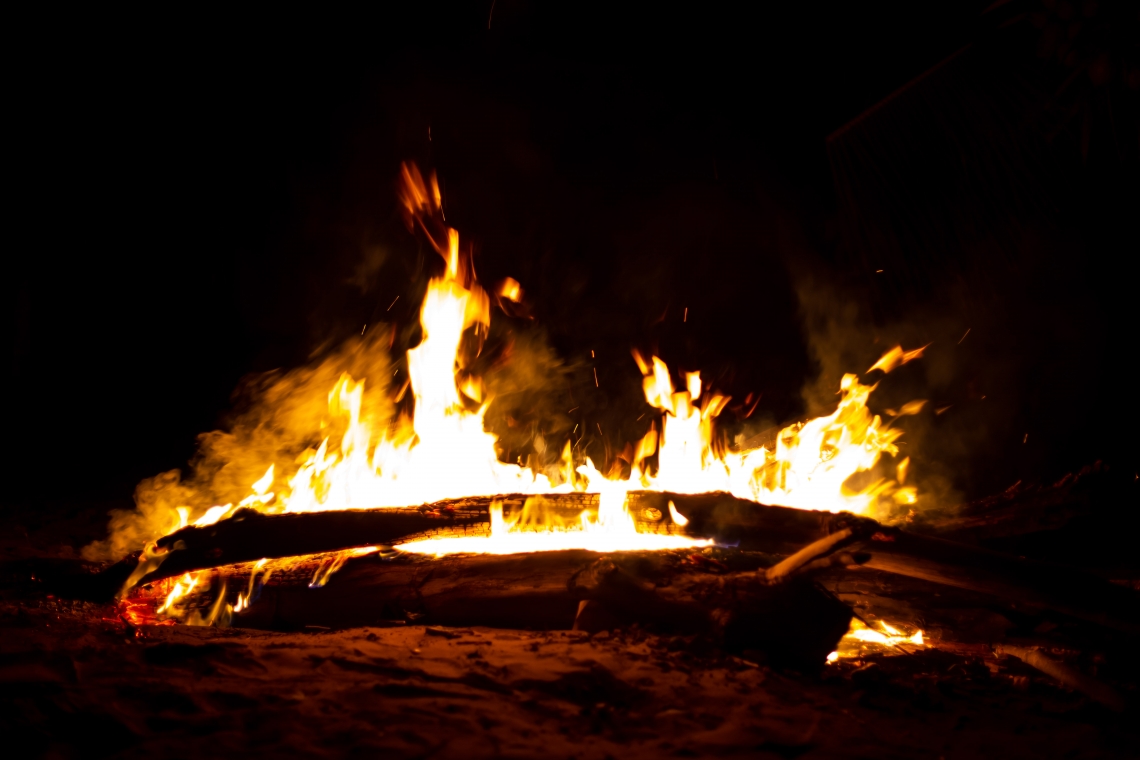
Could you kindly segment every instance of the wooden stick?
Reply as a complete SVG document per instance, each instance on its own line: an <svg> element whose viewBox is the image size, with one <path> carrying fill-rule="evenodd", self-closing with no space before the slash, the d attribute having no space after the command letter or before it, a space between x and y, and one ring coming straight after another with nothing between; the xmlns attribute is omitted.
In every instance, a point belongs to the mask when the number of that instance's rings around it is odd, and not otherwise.
<svg viewBox="0 0 1140 760"><path fill-rule="evenodd" d="M852 528L846 528L831 535L816 541L768 569L765 574L766 578L769 582L781 582L806 565L819 558L829 554L851 539L854 534Z"/></svg>
<svg viewBox="0 0 1140 760"><path fill-rule="evenodd" d="M1034 649L1005 645L995 647L995 653L1009 655L1026 663L1056 680L1064 686L1076 690L1118 712L1124 712L1126 705L1120 694L1109 685L1090 677L1063 663L1055 661Z"/></svg>

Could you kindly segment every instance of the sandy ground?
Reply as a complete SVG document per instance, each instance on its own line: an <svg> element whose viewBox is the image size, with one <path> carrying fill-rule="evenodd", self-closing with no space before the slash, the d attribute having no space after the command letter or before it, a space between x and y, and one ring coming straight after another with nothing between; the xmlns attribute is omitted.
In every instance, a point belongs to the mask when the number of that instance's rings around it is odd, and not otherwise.
<svg viewBox="0 0 1140 760"><path fill-rule="evenodd" d="M1134 691L1125 693L1130 709L1118 714L1014 661L1000 667L967 651L927 650L899 656L871 656L827 666L818 674L781 673L720 651L699 640L658 636L636 629L596 634L436 628L413 626L290 633L180 626L131 627L117 607L49 598L28 570L28 562L68 563L97 518L79 512L47 519L28 512L19 524L0 524L0 724L10 757L338 757L354 755L391 758L633 758L726 756L818 758L1139 757L1140 739ZM865 580L840 593L874 603L884 587ZM973 624L959 612L942 619L943 635ZM891 615L903 615L901 589L890 588ZM909 597L918 604L930 594L918 589Z"/></svg>
<svg viewBox="0 0 1140 760"><path fill-rule="evenodd" d="M724 756L837 757L1136 757L1140 747L1132 719L1042 682L995 677L981 664L940 650L826 667L821 677L776 673L682 639L664 639L631 631L603 634L426 628L421 626L285 634L244 630L159 626L131 629L99 607L46 600L41 604L6 603L0 613L0 725L22 745L19 756L80 757L314 756L607 758Z"/></svg>

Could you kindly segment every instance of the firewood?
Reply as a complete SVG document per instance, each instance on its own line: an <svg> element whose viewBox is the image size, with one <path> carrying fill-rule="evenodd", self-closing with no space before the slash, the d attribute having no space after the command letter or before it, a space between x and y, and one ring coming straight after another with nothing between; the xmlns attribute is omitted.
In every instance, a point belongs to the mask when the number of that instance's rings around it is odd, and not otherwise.
<svg viewBox="0 0 1140 760"><path fill-rule="evenodd" d="M234 515L209 526L188 526L156 541L157 557L139 574L140 554L132 555L106 570L78 592L87 598L110 599L125 586L153 582L192 571L267 558L302 556L366 546L387 545L420 539L490 534L489 498L468 498L451 500L415 507L403 507L372 510L333 510L321 512L267 515L248 509L237 510ZM590 494L561 496L565 510L575 516L591 503ZM526 497L510 495L497 498L507 510L520 508Z"/></svg>
<svg viewBox="0 0 1140 760"><path fill-rule="evenodd" d="M431 558L401 554L389 559L369 555L350 559L320 588L311 588L295 579L265 585L256 601L230 621L234 626L288 630L319 626L331 628L389 625L412 621L418 624L552 630L572 628L583 600L596 612L582 628L590 632L635 624L665 633L706 637L731 651L757 650L774 662L798 668L818 667L850 626L850 609L802 575L771 584L761 568L724 573L700 571L690 560L691 551L599 553L571 550L513 555L471 555ZM736 559L754 565L768 559L762 555Z"/></svg>
<svg viewBox="0 0 1140 760"><path fill-rule="evenodd" d="M693 495L633 491L627 504L641 531L677 534L710 539L745 550L790 556L812 542L825 541L803 560L816 566L844 561L826 555L842 547L854 556L863 550L871 553L867 567L993 595L1011 603L1050 609L1124 630L1140 630L1140 616L1135 593L1080 571L902 531L863 517L758 504L719 492ZM471 498L418 507L266 516L246 511L211 526L184 529L159 540L159 548L169 552L158 567L139 578L142 584L194 570L258 559L304 555L364 546L397 544L420 537L488 534L490 498ZM89 582L107 599L120 589L139 561L127 560ZM554 511L564 511L570 519L597 503L589 493L545 497ZM507 514L526 503L522 495L499 497ZM669 503L685 518L683 526L671 518ZM841 540L832 537L846 530L852 531Z"/></svg>
<svg viewBox="0 0 1140 760"><path fill-rule="evenodd" d="M1135 592L1112 584L1097 576L1073 568L1031 560L906 531L851 514L816 512L757 504L722 493L688 495L641 492L631 494L631 511L639 522L639 530L712 538L745 549L791 554L806 542L820 540L850 528L852 532L845 547L853 551L864 550L871 555L866 567L992 595L1016 605L1050 609L1110 627L1132 632L1140 631L1140 606ZM669 501L685 519L685 525L676 524L669 516Z"/></svg>
<svg viewBox="0 0 1140 760"><path fill-rule="evenodd" d="M768 569L765 574L766 578L769 582L779 582L786 579L799 570L814 563L831 554L840 547L850 543L854 535L852 528L845 528L835 533L816 541ZM830 566L832 562L825 562L821 567ZM853 556L851 564L855 564Z"/></svg>
<svg viewBox="0 0 1140 760"><path fill-rule="evenodd" d="M78 587L58 588L56 593L98 600L109 599L130 586L157 581L192 571L262 559L309 555L367 546L400 544L418 539L489 534L491 501L501 502L505 516L522 509L528 497L516 495L449 500L417 507L265 515L252 510L238 510L234 515L209 526L184 528L156 541L158 557L134 554ZM788 554L833 532L832 528L852 517L763 505L721 494L675 495L647 492L631 492L629 507L643 532L681 532L668 518L668 500L675 500L695 516L685 533L754 551ZM583 510L597 510L597 494L575 493L544 496L544 510L556 512L567 522L573 522Z"/></svg>
<svg viewBox="0 0 1140 760"><path fill-rule="evenodd" d="M1016 606L1050 609L1078 618L1123 631L1140 632L1140 608L1136 592L1113 584L1099 577L1074 568L1026 559L928 536L916 535L894 528L884 528L872 534L862 547L872 555L866 567L987 594L1000 598Z"/></svg>

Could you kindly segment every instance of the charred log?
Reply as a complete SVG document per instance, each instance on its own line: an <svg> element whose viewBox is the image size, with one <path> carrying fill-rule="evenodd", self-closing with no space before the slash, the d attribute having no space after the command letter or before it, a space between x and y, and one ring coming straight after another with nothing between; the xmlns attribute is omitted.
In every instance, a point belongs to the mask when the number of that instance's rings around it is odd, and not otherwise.
<svg viewBox="0 0 1140 760"><path fill-rule="evenodd" d="M235 626L281 630L393 625L411 621L418 624L552 630L576 628L592 632L637 624L665 633L706 637L731 651L755 650L774 663L801 668L818 668L850 626L850 609L801 574L779 583L770 582L761 568L723 572L702 571L687 552L633 552L602 555L589 551L574 550L502 556L457 556L431 559L401 555L389 560L373 555L351 559L319 589L289 581L265 586L256 602L232 619ZM736 567L768 561L764 556L737 557Z"/></svg>
<svg viewBox="0 0 1140 760"><path fill-rule="evenodd" d="M868 530L880 526L876 521L845 513L837 514L761 504L738 498L726 493L678 494L644 491L629 493L628 508L636 521L640 532L682 535L714 539L719 544L736 546L742 550L791 555L810 543L828 536L852 524L863 525ZM684 524L675 521L669 508L670 502L684 519Z"/></svg>
<svg viewBox="0 0 1140 760"><path fill-rule="evenodd" d="M189 526L156 541L159 558L154 568L133 579L132 585L150 583L192 571L257 560L308 555L367 546L387 545L429 538L488 535L490 528L489 508L492 498L467 498L450 500L416 507L403 507L372 510L335 510L322 512L267 515L248 509L239 510L230 517L208 526ZM136 554L123 560L77 590L83 597L108 600L120 591L139 566L140 556ZM557 507L575 516L591 505L596 506L596 496L574 494L559 497ZM494 500L502 502L505 511L520 509L527 499L523 496L509 495Z"/></svg>

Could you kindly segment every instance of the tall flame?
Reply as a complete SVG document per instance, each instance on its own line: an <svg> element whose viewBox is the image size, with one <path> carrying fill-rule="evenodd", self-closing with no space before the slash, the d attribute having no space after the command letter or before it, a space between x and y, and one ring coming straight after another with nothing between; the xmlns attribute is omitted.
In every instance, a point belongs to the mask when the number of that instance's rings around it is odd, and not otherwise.
<svg viewBox="0 0 1140 760"><path fill-rule="evenodd" d="M719 394L708 394L697 404L703 390L698 372L686 374L686 390L674 391L667 365L655 356L648 363L635 351L634 358L643 372L646 402L663 411L658 471L646 480L648 489L681 493L727 491L738 497L769 504L821 511L867 513L882 499L909 504L916 500L915 488L902 486L907 466L902 464L899 481L879 478L856 489L849 484L852 475L872 470L884 454L897 454L901 430L887 426L867 408L867 400L875 386L862 385L855 374L842 377L839 402L835 413L786 427L778 434L773 450L764 447L718 454L713 445L713 421L730 399Z"/></svg>
<svg viewBox="0 0 1140 760"><path fill-rule="evenodd" d="M437 235L433 226L441 210L438 187L433 176L428 190L418 169L404 165L404 208L422 225L446 263L443 275L429 282L419 315L424 337L421 344L407 352L410 382L415 404L411 430L387 431L374 420L361 418L363 384L344 374L329 395L329 413L348 422L338 449L330 448L328 439L304 463L292 479L283 510L289 512L412 505L466 496L506 493L545 493L570 490L570 483L555 484L520 466L499 462L495 450L496 437L484 429L485 404L471 412L457 383L457 362L466 329L485 330L491 321L489 296L475 282L466 283L471 269L462 261L459 232L447 226Z"/></svg>

